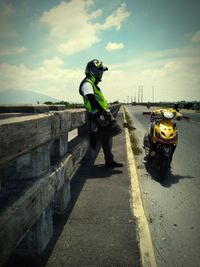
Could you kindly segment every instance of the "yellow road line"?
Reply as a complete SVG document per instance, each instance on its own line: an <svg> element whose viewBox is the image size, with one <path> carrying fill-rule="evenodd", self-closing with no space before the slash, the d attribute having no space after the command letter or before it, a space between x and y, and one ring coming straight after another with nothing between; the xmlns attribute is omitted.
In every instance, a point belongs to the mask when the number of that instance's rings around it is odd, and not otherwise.
<svg viewBox="0 0 200 267"><path fill-rule="evenodd" d="M131 180L131 207L133 214L136 219L137 226L138 232L139 243L140 249L141 263L143 267L155 267L157 266L155 258L151 236L148 221L146 217L142 200L139 183L138 179L138 175L135 161L131 146L131 143L129 133L127 128L125 128L126 144L127 149L127 153L129 172ZM123 111L124 118L124 122L126 122L126 120L124 112Z"/></svg>

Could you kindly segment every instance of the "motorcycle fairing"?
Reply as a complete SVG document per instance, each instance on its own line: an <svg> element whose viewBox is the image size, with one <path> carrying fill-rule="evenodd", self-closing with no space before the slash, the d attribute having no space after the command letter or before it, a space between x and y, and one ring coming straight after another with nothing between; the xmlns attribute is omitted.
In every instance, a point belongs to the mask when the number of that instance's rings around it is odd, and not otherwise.
<svg viewBox="0 0 200 267"><path fill-rule="evenodd" d="M163 143L168 143L172 144L177 142L177 132L176 128L175 128L173 123L171 123L166 120L162 120L162 122L156 122L153 127L153 142L158 142L156 141Z"/></svg>

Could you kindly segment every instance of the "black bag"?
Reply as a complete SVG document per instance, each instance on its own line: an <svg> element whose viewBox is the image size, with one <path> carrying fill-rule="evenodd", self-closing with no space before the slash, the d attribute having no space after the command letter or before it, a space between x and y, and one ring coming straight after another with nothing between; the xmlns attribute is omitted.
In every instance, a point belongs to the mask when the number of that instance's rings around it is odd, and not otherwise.
<svg viewBox="0 0 200 267"><path fill-rule="evenodd" d="M102 128L108 126L111 121L111 119L112 115L108 116L105 112L105 114L99 113L101 112L97 112L93 114L91 114L91 120L96 124L98 128Z"/></svg>
<svg viewBox="0 0 200 267"><path fill-rule="evenodd" d="M121 133L122 132L122 128L120 125L112 115L111 113L103 114L98 112L94 114L93 113L91 118L93 122L97 125L98 129L97 134L100 138L108 138L113 137Z"/></svg>

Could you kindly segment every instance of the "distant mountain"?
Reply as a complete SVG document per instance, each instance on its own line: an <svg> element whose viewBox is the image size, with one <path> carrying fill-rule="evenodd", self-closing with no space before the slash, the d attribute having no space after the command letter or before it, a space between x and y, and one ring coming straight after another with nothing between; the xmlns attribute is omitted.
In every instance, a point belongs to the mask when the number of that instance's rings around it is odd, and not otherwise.
<svg viewBox="0 0 200 267"><path fill-rule="evenodd" d="M37 104L39 101L39 104L41 104L47 101L56 102L62 101L60 100L55 98L42 94L30 91L13 89L6 89L8 90L0 91L0 104Z"/></svg>

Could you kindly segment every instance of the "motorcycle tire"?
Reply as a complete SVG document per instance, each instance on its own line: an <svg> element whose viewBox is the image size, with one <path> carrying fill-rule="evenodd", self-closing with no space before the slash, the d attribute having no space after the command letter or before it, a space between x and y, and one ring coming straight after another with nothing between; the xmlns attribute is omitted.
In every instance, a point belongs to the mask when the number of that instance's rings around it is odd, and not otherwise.
<svg viewBox="0 0 200 267"><path fill-rule="evenodd" d="M167 173L169 169L170 163L170 158L166 156L162 156L160 160L160 167L158 180L161 182L162 181L166 178Z"/></svg>

